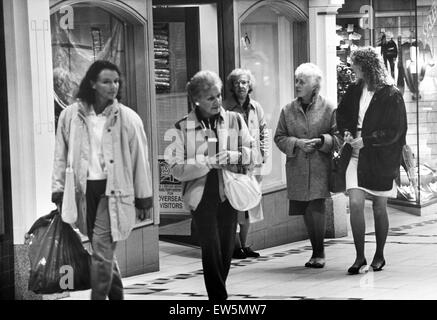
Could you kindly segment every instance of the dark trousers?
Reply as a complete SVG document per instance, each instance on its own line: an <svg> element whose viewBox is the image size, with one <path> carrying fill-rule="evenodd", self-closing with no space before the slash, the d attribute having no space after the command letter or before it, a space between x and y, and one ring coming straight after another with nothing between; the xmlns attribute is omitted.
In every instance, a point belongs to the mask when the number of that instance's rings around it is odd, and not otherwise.
<svg viewBox="0 0 437 320"><path fill-rule="evenodd" d="M223 301L227 299L226 282L230 267L234 247L237 222L237 213L234 208L230 205L229 201L221 202L218 189L218 176L217 170L213 169L208 174L203 196L196 210L192 212L194 222L197 230L202 253L202 262L206 289L208 293L209 300L214 301Z"/></svg>
<svg viewBox="0 0 437 320"><path fill-rule="evenodd" d="M111 300L121 300L124 298L123 291L123 286L120 273L115 256L116 242L112 241L111 229L107 197L105 196L106 180L88 180L86 196L87 204L87 232L93 249L93 253L91 259L91 300L105 300L107 296Z"/></svg>
<svg viewBox="0 0 437 320"><path fill-rule="evenodd" d="M383 58L385 66L388 70L387 59L390 65L390 72L393 79L394 79L395 75L394 66L395 68L394 61L395 57L388 57L385 55L383 55Z"/></svg>

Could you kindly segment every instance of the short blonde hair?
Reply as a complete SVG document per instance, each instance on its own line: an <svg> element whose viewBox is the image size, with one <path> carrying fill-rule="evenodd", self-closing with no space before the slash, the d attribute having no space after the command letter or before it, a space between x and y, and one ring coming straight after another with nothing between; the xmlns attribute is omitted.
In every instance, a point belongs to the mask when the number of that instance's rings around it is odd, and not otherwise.
<svg viewBox="0 0 437 320"><path fill-rule="evenodd" d="M311 83L315 86L314 87L320 90L323 77L321 69L316 65L312 63L303 63L296 68L295 73L295 78L299 77L300 76L304 76L310 78Z"/></svg>
<svg viewBox="0 0 437 320"><path fill-rule="evenodd" d="M203 70L196 73L190 80L186 85L186 89L191 102L195 103L197 99L199 99L202 94L207 91L214 86L218 86L221 91L222 87L222 82L219 76L215 72L208 70Z"/></svg>

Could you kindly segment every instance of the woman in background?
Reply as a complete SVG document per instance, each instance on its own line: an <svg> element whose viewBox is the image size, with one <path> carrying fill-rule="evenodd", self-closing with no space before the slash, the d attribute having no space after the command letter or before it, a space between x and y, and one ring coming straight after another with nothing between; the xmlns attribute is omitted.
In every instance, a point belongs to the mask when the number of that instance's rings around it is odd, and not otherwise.
<svg viewBox="0 0 437 320"><path fill-rule="evenodd" d="M263 162L264 164L268 156L268 145L269 136L263 110L260 104L251 98L250 94L253 90L255 80L253 75L249 70L236 68L230 73L227 78L228 87L230 90L231 95L224 101L223 105L226 110L237 112L242 115L248 127L250 133L255 140L260 158L257 165L251 173L255 175L259 184L262 181L261 168ZM261 201L257 207L244 212L238 212L238 218L239 232L237 233L233 258L238 259L244 259L248 257L258 258L261 255L257 252L253 251L246 243L251 223L264 220Z"/></svg>

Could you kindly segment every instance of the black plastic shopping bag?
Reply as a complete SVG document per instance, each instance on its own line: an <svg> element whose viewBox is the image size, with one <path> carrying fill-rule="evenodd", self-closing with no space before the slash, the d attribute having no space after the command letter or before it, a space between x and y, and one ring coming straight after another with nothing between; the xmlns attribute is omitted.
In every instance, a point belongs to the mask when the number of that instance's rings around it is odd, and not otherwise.
<svg viewBox="0 0 437 320"><path fill-rule="evenodd" d="M29 258L31 266L28 289L36 293L47 294L68 291L84 290L90 288L90 255L87 250L83 247L80 237L69 224L63 222L58 211L54 210L49 214L38 219L29 230L28 235L30 236L29 249Z"/></svg>

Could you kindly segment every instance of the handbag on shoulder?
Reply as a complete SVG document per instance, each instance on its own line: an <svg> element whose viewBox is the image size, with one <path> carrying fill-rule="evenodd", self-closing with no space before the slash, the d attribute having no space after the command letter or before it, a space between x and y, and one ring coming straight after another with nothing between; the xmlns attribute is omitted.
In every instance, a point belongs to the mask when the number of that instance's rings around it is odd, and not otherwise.
<svg viewBox="0 0 437 320"><path fill-rule="evenodd" d="M251 174L247 174L235 173L231 171L227 170L222 170L223 172L224 190L225 194L231 205L235 209L239 211L246 211L255 207L260 203L262 195L261 188L255 176Z"/></svg>
<svg viewBox="0 0 437 320"><path fill-rule="evenodd" d="M349 144L343 143L343 144L338 151L333 151L331 159L331 164L329 176L329 191L333 193L344 192L346 189L346 183L345 179L346 171L352 152L352 148Z"/></svg>
<svg viewBox="0 0 437 320"><path fill-rule="evenodd" d="M75 181L75 177L74 171L72 166L73 160L74 131L73 118L70 124L69 149L68 151L67 166L65 173L65 181L61 214L62 220L66 223L72 224L76 222L78 217L76 201Z"/></svg>

